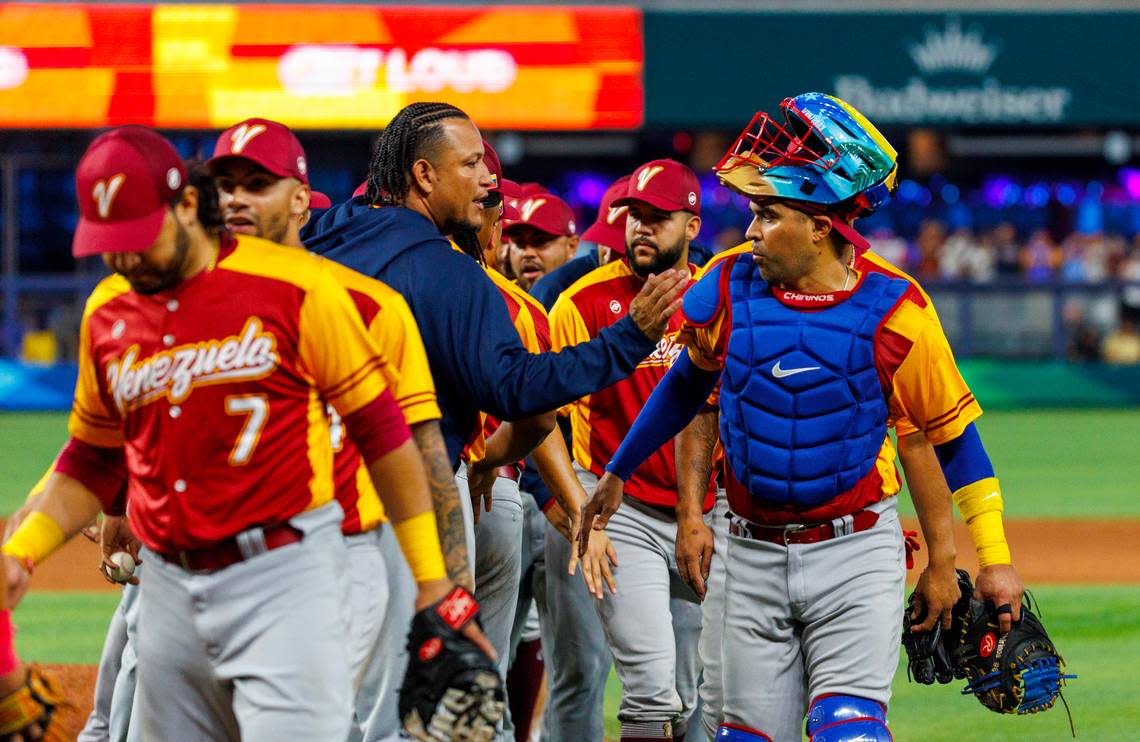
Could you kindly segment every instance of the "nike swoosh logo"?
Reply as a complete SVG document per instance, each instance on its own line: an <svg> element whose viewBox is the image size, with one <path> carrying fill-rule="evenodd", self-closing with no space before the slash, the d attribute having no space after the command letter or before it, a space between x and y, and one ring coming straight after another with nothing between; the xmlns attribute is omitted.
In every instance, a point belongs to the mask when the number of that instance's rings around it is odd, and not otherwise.
<svg viewBox="0 0 1140 742"><path fill-rule="evenodd" d="M772 368L771 373L776 378L783 378L797 374L821 369L818 367L806 367L790 369L782 369L779 360Z"/></svg>
<svg viewBox="0 0 1140 742"><path fill-rule="evenodd" d="M998 496L1001 494L1000 493L996 491L981 499L983 500L982 501L988 500Z"/></svg>

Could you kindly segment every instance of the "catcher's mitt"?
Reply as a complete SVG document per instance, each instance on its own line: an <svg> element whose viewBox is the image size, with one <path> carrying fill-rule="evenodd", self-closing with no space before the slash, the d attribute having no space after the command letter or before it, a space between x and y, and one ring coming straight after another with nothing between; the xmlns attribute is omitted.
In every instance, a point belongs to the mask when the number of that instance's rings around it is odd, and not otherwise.
<svg viewBox="0 0 1140 742"><path fill-rule="evenodd" d="M408 641L409 663L399 698L399 713L406 732L417 740L434 741L479 742L491 740L505 707L505 694L497 667L490 657L460 632L469 621L475 620L478 605L471 593L458 585L441 601L418 612L413 619Z"/></svg>
<svg viewBox="0 0 1140 742"><path fill-rule="evenodd" d="M1064 662L1037 616L1031 610L1032 598L1027 592L1021 608L1021 620L1014 623L1008 634L1001 636L999 629L999 610L990 602L971 600L955 658L957 668L968 681L962 695L974 694L983 705L995 712L1025 714L1047 710L1053 706L1065 681L1077 676L1062 674Z"/></svg>
<svg viewBox="0 0 1140 742"><path fill-rule="evenodd" d="M65 738L61 732L52 728L52 719L56 708L64 703L56 678L38 666L32 665L27 668L25 682L23 686L0 699L0 740L20 733L25 741L64 742Z"/></svg>
<svg viewBox="0 0 1140 742"><path fill-rule="evenodd" d="M909 678L922 684L949 683L956 677L960 679L965 677L964 672L955 664L954 655L959 643L974 588L969 575L965 570L957 569L957 575L961 596L952 609L952 624L950 629L944 631L940 621L935 623L931 630L911 632L912 625L921 624L926 618L925 608L917 618L911 618L915 596L912 592L904 611L903 620L902 643L907 652L908 662L907 666Z"/></svg>

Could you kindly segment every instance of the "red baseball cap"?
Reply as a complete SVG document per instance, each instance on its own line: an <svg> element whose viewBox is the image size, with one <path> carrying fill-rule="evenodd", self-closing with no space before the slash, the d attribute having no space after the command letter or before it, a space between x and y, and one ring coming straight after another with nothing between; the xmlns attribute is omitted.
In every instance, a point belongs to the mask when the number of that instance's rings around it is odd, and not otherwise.
<svg viewBox="0 0 1140 742"><path fill-rule="evenodd" d="M250 160L278 177L293 177L305 184L309 184L308 169L305 153L299 141L290 129L281 123L261 118L250 118L237 124L223 132L218 138L213 155L207 164L211 171L218 162L226 158L238 157Z"/></svg>
<svg viewBox="0 0 1140 742"><path fill-rule="evenodd" d="M72 253L76 258L105 253L134 253L146 251L156 240L171 202L187 183L187 172L180 156L168 141L152 129L131 125L106 132L95 139L80 160L76 173L76 191L81 215L72 243Z"/></svg>
<svg viewBox="0 0 1140 742"><path fill-rule="evenodd" d="M613 202L614 206L628 205L631 201L641 201L666 211L674 211L683 210L698 215L700 214L700 185L694 172L686 166L671 159L659 159L647 163L636 169L629 179L626 196Z"/></svg>
<svg viewBox="0 0 1140 742"><path fill-rule="evenodd" d="M512 220L504 225L504 233L515 227L528 225L546 233L557 236L570 236L575 234L576 228L573 210L561 198L549 193L540 193L519 198L517 205L519 215L517 220Z"/></svg>
<svg viewBox="0 0 1140 742"><path fill-rule="evenodd" d="M502 218L506 221L518 220L520 216L515 203L521 195L521 189L517 183L505 179L500 160L493 146L484 139L483 142L485 151L484 160L491 174L492 184L489 190L499 192L503 200L503 209Z"/></svg>
<svg viewBox="0 0 1140 742"><path fill-rule="evenodd" d="M331 208L332 204L331 198L323 193L315 190L311 191L310 200L310 209L326 209Z"/></svg>
<svg viewBox="0 0 1140 742"><path fill-rule="evenodd" d="M626 253L625 225L628 205L615 206L612 202L627 195L630 175L621 177L607 188L600 203L597 219L581 236L583 240L591 241L610 248L622 254Z"/></svg>

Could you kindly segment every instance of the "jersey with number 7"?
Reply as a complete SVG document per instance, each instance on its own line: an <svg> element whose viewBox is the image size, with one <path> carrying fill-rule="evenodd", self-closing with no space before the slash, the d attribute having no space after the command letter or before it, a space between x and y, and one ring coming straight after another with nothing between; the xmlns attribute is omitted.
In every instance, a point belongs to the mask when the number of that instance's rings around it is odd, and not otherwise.
<svg viewBox="0 0 1140 742"><path fill-rule="evenodd" d="M326 504L333 498L332 455L325 401L344 417L373 406L379 415L401 415L385 383L385 361L350 298L320 258L245 235L236 242L224 240L216 265L157 297L138 294L117 274L102 281L87 302L81 330L79 374L69 428L71 435L96 447L124 447L130 476L128 500L134 533L149 548L162 553L204 547L256 525L284 522L297 513Z"/></svg>

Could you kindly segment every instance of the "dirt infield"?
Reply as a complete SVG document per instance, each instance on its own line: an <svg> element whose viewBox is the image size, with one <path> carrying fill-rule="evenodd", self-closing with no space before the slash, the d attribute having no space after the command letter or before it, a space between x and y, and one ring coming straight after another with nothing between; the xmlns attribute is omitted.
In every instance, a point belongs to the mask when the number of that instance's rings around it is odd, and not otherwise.
<svg viewBox="0 0 1140 742"><path fill-rule="evenodd" d="M1025 583L1029 585L1051 583L1074 584L1140 584L1140 520L1018 520L1007 522L1006 529L1016 565ZM117 590L97 573L98 548L80 537L69 544L38 571L33 584L37 590ZM48 665L61 675L67 697L75 705L62 712L59 722L68 739L74 739L90 711L96 671L94 666L70 665ZM955 535L958 547L958 565L976 574L977 565L968 533L964 525L958 522ZM926 562L924 549L917 554L917 568L907 575L913 582ZM907 518L903 527L917 530L917 522Z"/></svg>
<svg viewBox="0 0 1140 742"><path fill-rule="evenodd" d="M1026 584L1060 583L1065 584L1140 584L1140 520L1013 520L1006 523L1007 534L1016 566ZM33 581L36 590L114 591L119 588L106 582L97 571L99 559L97 546L82 538L76 538L38 570ZM967 530L963 524L956 522L958 565L976 574L977 564ZM904 528L918 530L917 521L904 519ZM926 563L923 549L917 556L917 564L920 568ZM918 570L914 570L909 577L916 580Z"/></svg>

